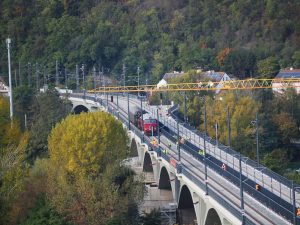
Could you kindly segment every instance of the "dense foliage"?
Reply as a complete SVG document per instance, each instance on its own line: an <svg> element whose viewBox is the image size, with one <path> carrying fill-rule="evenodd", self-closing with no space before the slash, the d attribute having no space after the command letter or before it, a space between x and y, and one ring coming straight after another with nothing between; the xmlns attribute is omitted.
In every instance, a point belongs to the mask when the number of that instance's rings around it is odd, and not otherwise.
<svg viewBox="0 0 300 225"><path fill-rule="evenodd" d="M54 126L69 114L71 110L71 104L66 100L60 98L58 93L54 90L50 90L45 93L40 93L33 97L32 102L29 109L28 121L27 122L30 129L30 138L29 145L27 151L27 156L32 162L36 157L47 156L48 152L48 145L47 140L51 130Z"/></svg>
<svg viewBox="0 0 300 225"><path fill-rule="evenodd" d="M4 40L8 36L12 37L14 69L18 70L20 61L21 78L18 82L35 84L34 79L39 76L40 82L50 79L47 75L55 73L55 61L58 61L61 80L64 80L65 67L69 73L75 74L75 64L85 64L85 73L94 66L98 69L104 67L104 72L110 71L118 77L121 72L122 64L125 63L127 75L136 74L137 66L141 68L141 75L149 81L157 81L164 72L175 70L187 70L191 68L200 67L207 69L223 70L242 78L259 74L264 77L273 75L281 68L292 66L300 67L300 20L299 16L300 2L296 0L285 1L281 0L239 0L235 1L221 0L170 0L162 1L146 0L114 1L102 0L74 1L52 0L48 1L32 0L3 0L0 4L0 28L1 52L5 52ZM6 70L6 55L2 54L0 62L0 74ZM33 75L29 80L28 74Z"/></svg>
<svg viewBox="0 0 300 225"><path fill-rule="evenodd" d="M88 114L84 113L77 116L69 116L55 127L52 131L49 137L49 152L50 158L47 165L48 187L48 193L51 202L54 207L69 220L77 224L104 224L112 218L119 218L123 221L122 224L134 224L134 220L138 215L135 206L143 192L138 182L134 181L133 176L133 172L121 165L121 160L125 159L128 153L127 144L127 136L123 128L121 123L116 121L112 115L102 112Z"/></svg>
<svg viewBox="0 0 300 225"><path fill-rule="evenodd" d="M300 160L299 147L298 142L300 138L299 128L300 124L300 99L294 89L287 90L284 94L274 94L271 90L268 89L264 90L255 90L249 91L241 90L223 91L217 95L213 91L191 92L172 92L162 95L162 101L166 103L168 99L174 100L179 106L179 116L184 119L185 106L184 99L186 99L186 114L188 122L202 131L204 131L204 97L206 102L207 124L207 132L210 137L216 138L216 123L218 128L217 137L219 142L228 145L228 114L230 118L230 129L231 147L235 150L253 159L256 159L256 113L258 113L258 122L259 144L261 162L268 167L279 173L285 173L287 168ZM188 79L192 81L202 76L192 71L183 76L172 80L173 83L186 82ZM151 98L152 102L159 103L159 96L154 94Z"/></svg>
<svg viewBox="0 0 300 225"><path fill-rule="evenodd" d="M0 5L0 57L0 75L7 80L7 61L5 41L8 36L12 38L12 48L15 118L10 122L8 101L0 97L0 224L66 224L70 221L79 224L135 224L137 214L135 202L142 192L131 171L120 165L120 161L127 156L126 138L121 125L110 116L104 113L70 116L55 127L48 138L51 129L69 113L69 106L52 91L42 94L35 94L40 86L54 82L56 72L61 82L75 87L75 65L79 64L80 83L85 75L90 75L93 67L119 79L124 64L128 83L136 82L129 76L136 75L139 65L142 83L156 83L165 72L176 70L188 70L197 68L222 70L239 78L258 76L265 78L272 77L283 67L300 67L300 2L296 0L167 0L163 1L149 0L48 0L1 0ZM208 134L215 138L215 124L218 123L220 142L228 144L226 109L231 111L231 147L255 159L255 128L251 123L258 111L259 121L260 144L262 163L272 169L300 182L299 175L285 169L300 158L295 141L299 140L300 103L294 92L290 91L281 96L275 96L269 91L225 93L216 97L211 93L187 93L187 111L189 122L203 131L203 96L206 95L208 118ZM168 103L168 97L180 104L180 113L184 112L183 93L166 93L162 103ZM160 223L157 212L142 218L142 224ZM175 82L193 81L193 77L188 75ZM92 88L92 77L85 78L88 88ZM153 95L153 102L160 103L160 95ZM35 159L46 156L50 159ZM28 121L25 128L25 114Z"/></svg>
<svg viewBox="0 0 300 225"><path fill-rule="evenodd" d="M22 191L24 186L23 182L26 177L28 173L28 167L25 162L25 151L28 144L28 132L22 133L18 122L15 118L12 122L9 117L9 107L8 100L0 96L0 224L8 224L9 219L10 215L8 215L11 207L13 203Z"/></svg>
<svg viewBox="0 0 300 225"><path fill-rule="evenodd" d="M49 143L43 143L50 148L48 156L33 153L39 158L32 160L26 156L26 149L35 149L27 142L37 138L29 132L22 133L16 119L10 123L7 99L0 98L0 118L2 131L0 146L0 224L139 224L137 206L143 195L143 185L134 178L134 172L122 165L122 160L129 154L127 144L127 136L121 124L108 114L102 112L69 116L54 127L49 137ZM38 95L44 102L39 104L49 104L48 100L54 98L51 93ZM50 122L61 110L57 106L49 115ZM43 123L38 123L35 127L46 129L38 131L42 134L49 128ZM29 159L33 163L32 167L27 163ZM40 111L38 117L44 115Z"/></svg>

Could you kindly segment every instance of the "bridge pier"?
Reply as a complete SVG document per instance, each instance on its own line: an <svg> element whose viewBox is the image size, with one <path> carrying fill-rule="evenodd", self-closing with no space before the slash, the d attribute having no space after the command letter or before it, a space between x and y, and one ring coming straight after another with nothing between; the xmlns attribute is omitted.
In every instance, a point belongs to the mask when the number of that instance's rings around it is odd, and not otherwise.
<svg viewBox="0 0 300 225"><path fill-rule="evenodd" d="M159 157L155 151L151 151L150 147L143 143L140 137L131 130L127 130L129 141L129 147L132 147L134 140L137 152L134 156L135 165L140 172L147 167L146 175L152 174L149 184L147 185L148 192L148 196L146 196L145 204L148 209L168 207L178 208L181 216L182 225L186 224L208 225L212 224L217 225L240 225L241 221L236 217L226 208L209 195L205 195L205 191L199 186L197 182L205 183L202 179L196 181L185 175L182 173L178 173L170 161L162 157ZM73 103L74 108L79 105L85 106L89 111L100 110L105 110L99 104L86 99L80 99L76 98L71 100ZM122 124L125 129L127 124Z"/></svg>

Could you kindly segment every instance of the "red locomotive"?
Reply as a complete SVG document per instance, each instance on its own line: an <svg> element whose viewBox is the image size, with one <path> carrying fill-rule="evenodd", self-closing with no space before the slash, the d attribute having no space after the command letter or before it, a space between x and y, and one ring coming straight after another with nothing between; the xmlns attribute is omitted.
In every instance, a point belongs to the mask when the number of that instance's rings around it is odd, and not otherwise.
<svg viewBox="0 0 300 225"><path fill-rule="evenodd" d="M138 118L137 125L140 130L143 130L146 135L156 136L157 134L157 120L152 118L150 114L148 113L146 113L144 114Z"/></svg>
<svg viewBox="0 0 300 225"><path fill-rule="evenodd" d="M134 105L131 109L133 112L133 110L135 111L132 116L131 119L134 124L147 135L152 136L156 136L158 127L157 120L151 117L151 115L145 111L142 112L138 107L134 107Z"/></svg>

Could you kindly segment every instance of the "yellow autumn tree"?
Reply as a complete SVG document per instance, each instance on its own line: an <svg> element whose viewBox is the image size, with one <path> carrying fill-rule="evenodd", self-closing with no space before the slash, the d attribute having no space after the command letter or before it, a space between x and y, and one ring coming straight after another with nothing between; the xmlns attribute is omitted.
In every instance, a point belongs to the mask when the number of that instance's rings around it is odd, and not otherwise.
<svg viewBox="0 0 300 225"><path fill-rule="evenodd" d="M1 96L0 97L0 146L1 146L4 139L4 138L6 127L10 119L9 118L9 104L8 100Z"/></svg>
<svg viewBox="0 0 300 225"><path fill-rule="evenodd" d="M259 104L249 96L238 93L232 91L228 91L216 96L213 98L207 97L207 127L208 133L211 137L216 138L215 125L217 122L218 126L218 140L224 144L228 144L228 134L227 111L227 106L230 112L231 139L231 144L236 150L251 151L252 147L253 147L251 143L253 138L251 137L254 131L253 125L251 125L251 121L255 120L255 114L259 108ZM202 123L202 125L202 131L204 128Z"/></svg>
<svg viewBox="0 0 300 225"><path fill-rule="evenodd" d="M127 153L127 138L122 126L121 123L116 121L113 116L103 112L93 113L67 116L67 118L60 123L52 130L48 140L50 160L50 163L59 167L63 166L66 171L73 174L96 175L102 172L107 164L119 159L124 159Z"/></svg>
<svg viewBox="0 0 300 225"><path fill-rule="evenodd" d="M59 213L63 215L70 221L76 224L104 224L112 218L127 213L129 205L135 202L134 198L144 192L138 187L142 187L133 178L133 173L127 168L123 166L121 162L128 154L127 139L127 135L122 126L122 124L109 114L104 112L97 112L95 113L85 113L78 115L73 115L69 116L55 127L52 131L48 139L49 154L50 158L45 165L47 172L47 195L51 203Z"/></svg>
<svg viewBox="0 0 300 225"><path fill-rule="evenodd" d="M25 158L26 156L25 152L28 144L28 132L22 133L19 123L15 118L11 122L9 115L9 104L8 99L0 96L0 185L0 224L12 224L11 221L12 216L10 212L12 205L14 201L20 194L23 189L24 184L24 180L27 176L28 172L28 167L25 162Z"/></svg>

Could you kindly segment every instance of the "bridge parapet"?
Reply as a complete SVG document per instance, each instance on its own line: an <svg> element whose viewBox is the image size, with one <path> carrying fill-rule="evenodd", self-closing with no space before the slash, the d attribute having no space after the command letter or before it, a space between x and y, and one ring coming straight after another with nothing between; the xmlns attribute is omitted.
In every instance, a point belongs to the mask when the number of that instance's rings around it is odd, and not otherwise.
<svg viewBox="0 0 300 225"><path fill-rule="evenodd" d="M169 173L175 175L174 185L172 183L172 190L175 189L175 194L178 203L179 199L180 186L181 187L186 184L192 190L192 194L196 199L199 198L205 202L208 201L211 205L222 217L222 224L240 224L245 212L240 209L239 205L236 205L229 201L213 188L208 188L208 196L205 197L205 181L194 174L184 165L178 163L177 159L172 157L164 152L160 147L153 147L150 142L149 138L145 138L142 132L131 123L131 131L129 131L130 135L135 137L138 141L139 145L147 147L138 153L142 153L151 155L151 160L155 161L157 173L153 178L158 181L162 167L166 167ZM111 106L106 102L93 97L88 96L87 100L94 100L95 102L100 103L108 112L112 114L122 122L127 129L129 127L127 115L120 112ZM203 156L199 155L198 152L193 149L194 147L187 142L186 144L181 144L184 151L199 162L203 163ZM211 171L222 175L222 179L226 178L225 173L218 169L218 161L210 161L208 165L212 168ZM165 132L164 135L172 141L174 142L174 136ZM245 224L256 224L246 216L245 218ZM197 218L198 224L204 224L204 223ZM175 171L174 163L177 166ZM230 178L228 182L233 182ZM290 219L293 215L289 215ZM199 206L195 206L196 209ZM221 205L221 209L219 212L220 207ZM237 179L233 177L232 179Z"/></svg>

